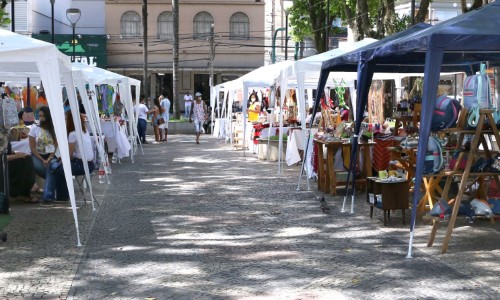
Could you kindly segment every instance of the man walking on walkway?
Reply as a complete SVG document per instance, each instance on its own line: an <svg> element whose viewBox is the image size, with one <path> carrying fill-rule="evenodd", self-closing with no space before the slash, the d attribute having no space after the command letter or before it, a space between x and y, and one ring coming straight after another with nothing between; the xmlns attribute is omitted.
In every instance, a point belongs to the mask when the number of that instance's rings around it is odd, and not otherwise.
<svg viewBox="0 0 500 300"><path fill-rule="evenodd" d="M184 95L185 107L185 117L188 118L189 118L189 113L190 115L191 108L193 101L192 94L191 96L189 90L185 96Z"/></svg>
<svg viewBox="0 0 500 300"><path fill-rule="evenodd" d="M164 123L159 125L160 137L162 137L162 130L164 130L164 138L161 140L167 142L168 127L169 121L169 112L171 104L170 100L168 98L168 93L166 90L162 90L162 93L160 97L161 114L164 121Z"/></svg>
<svg viewBox="0 0 500 300"><path fill-rule="evenodd" d="M145 99L145 95L141 94L140 99L140 103L138 104L134 107L134 111L138 118L137 127L139 138L142 144L147 144L146 137L147 122L147 118L148 114L154 112L154 109L149 110L147 106L144 103Z"/></svg>

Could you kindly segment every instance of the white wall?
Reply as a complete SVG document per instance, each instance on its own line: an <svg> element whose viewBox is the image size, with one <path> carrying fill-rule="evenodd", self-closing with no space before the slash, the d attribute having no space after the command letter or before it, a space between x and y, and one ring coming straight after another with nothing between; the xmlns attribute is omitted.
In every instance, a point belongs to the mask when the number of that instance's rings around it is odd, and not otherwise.
<svg viewBox="0 0 500 300"><path fill-rule="evenodd" d="M55 34L71 34L72 32L71 24L66 17L66 10L69 8L79 8L81 11L81 16L76 26L76 34L105 34L105 0L55 0L54 11L54 28ZM32 4L32 32L37 34L42 30L46 30L51 31L51 7L50 0L31 0Z"/></svg>

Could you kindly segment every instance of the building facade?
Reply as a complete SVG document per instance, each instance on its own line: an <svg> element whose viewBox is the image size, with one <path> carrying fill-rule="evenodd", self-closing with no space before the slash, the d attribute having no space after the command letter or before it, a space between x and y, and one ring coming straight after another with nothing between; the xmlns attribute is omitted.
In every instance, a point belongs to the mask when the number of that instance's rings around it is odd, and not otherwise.
<svg viewBox="0 0 500 300"><path fill-rule="evenodd" d="M214 58L213 62L214 84L218 84L238 77L263 65L265 52L264 41L264 3L259 0L179 0L179 67L180 71L179 94L202 92L207 99L209 95L209 68L211 27L213 23L214 47ZM142 79L143 57L142 0L106 0L106 32L109 37L107 47L108 69L132 77ZM172 85L172 60L173 22L171 2L162 0L148 0L148 61L150 81L150 96L155 97L164 88L171 91Z"/></svg>

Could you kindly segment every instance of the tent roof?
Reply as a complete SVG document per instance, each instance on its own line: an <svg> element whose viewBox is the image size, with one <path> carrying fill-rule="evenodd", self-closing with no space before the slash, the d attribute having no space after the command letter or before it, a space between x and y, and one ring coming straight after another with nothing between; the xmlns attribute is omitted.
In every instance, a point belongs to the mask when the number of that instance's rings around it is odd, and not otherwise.
<svg viewBox="0 0 500 300"><path fill-rule="evenodd" d="M359 60L376 60L375 72L424 72L425 56L428 48L440 48L444 50L443 64L441 70L445 72L472 71L470 66L477 67L481 61L500 60L500 32L498 28L498 18L500 14L500 1L496 1L479 9L461 15L433 26L419 24L407 30L381 40L368 46L346 54L341 57L328 61L323 64L322 70L329 71L335 70L346 71L355 71Z"/></svg>
<svg viewBox="0 0 500 300"><path fill-rule="evenodd" d="M44 61L51 58L57 58L60 64L65 65L67 69L70 69L70 58L62 53L53 45L49 43L31 38L2 29L0 29L0 51L2 54L0 61L0 71L7 70L11 72L26 72L38 73L38 69L35 63L40 61Z"/></svg>
<svg viewBox="0 0 500 300"><path fill-rule="evenodd" d="M73 62L72 67L73 73L76 75L75 78L88 80L95 84L100 84L107 83L113 85L120 83L128 83L132 85L140 85L140 81L136 79L130 78L120 74L86 64L77 62Z"/></svg>
<svg viewBox="0 0 500 300"><path fill-rule="evenodd" d="M306 72L308 73L307 77L313 77L317 80L321 71L321 67L323 62L340 56L348 52L364 47L377 41L376 39L366 38L361 41L345 44L341 47L322 53L312 56L296 61L292 65L288 66L281 71L281 77L292 79L300 72Z"/></svg>

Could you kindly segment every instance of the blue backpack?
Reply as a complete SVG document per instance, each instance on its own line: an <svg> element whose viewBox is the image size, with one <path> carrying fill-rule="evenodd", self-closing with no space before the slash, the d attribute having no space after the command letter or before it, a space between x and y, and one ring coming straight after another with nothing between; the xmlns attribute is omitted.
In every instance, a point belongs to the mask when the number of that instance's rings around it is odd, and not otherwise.
<svg viewBox="0 0 500 300"><path fill-rule="evenodd" d="M464 107L468 109L473 108L478 108L487 109L492 107L491 90L490 81L486 72L486 64L481 64L479 74L474 75L466 77L464 82L463 93Z"/></svg>
<svg viewBox="0 0 500 300"><path fill-rule="evenodd" d="M443 167L444 163L442 145L441 141L434 137L430 136L428 142L427 150L425 158L424 167L424 174L434 174L440 172Z"/></svg>
<svg viewBox="0 0 500 300"><path fill-rule="evenodd" d="M452 127L456 125L461 107L460 102L456 100L443 95L436 99L431 124L431 131L437 131Z"/></svg>

